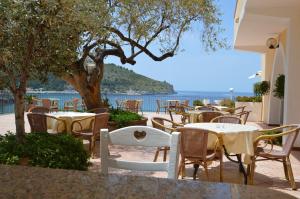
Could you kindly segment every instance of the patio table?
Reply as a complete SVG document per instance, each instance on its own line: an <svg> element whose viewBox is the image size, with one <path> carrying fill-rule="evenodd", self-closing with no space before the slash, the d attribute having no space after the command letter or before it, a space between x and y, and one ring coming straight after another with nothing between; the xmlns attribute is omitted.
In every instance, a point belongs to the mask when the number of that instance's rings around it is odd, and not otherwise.
<svg viewBox="0 0 300 199"><path fill-rule="evenodd" d="M226 123L192 123L184 125L186 126L184 127L198 128L207 130L215 132L222 138L223 145L225 150L225 154L229 160L233 161L229 156L230 153L234 154L238 154L237 157L238 161L236 161L240 166L240 171L243 172L245 179L245 184L247 184L247 174L243 166L243 162L248 165L252 162L250 158L254 153L254 149L253 144L255 140L261 133L259 132L257 127L249 125L236 124ZM216 141L216 136L210 135L208 138L208 148L213 149ZM241 154L245 155L243 161L241 158Z"/></svg>
<svg viewBox="0 0 300 199"><path fill-rule="evenodd" d="M48 114L48 115L62 119L66 122L67 133L71 133L71 125L74 120L83 119L88 117L95 116L95 113L76 112L64 112L58 111L60 112L53 112ZM51 129L55 131L57 128L58 123L56 120L49 118L47 118L47 125L48 129ZM92 119L92 117L90 120L86 120L81 123L83 129L87 129L89 126ZM59 130L61 130L60 128Z"/></svg>

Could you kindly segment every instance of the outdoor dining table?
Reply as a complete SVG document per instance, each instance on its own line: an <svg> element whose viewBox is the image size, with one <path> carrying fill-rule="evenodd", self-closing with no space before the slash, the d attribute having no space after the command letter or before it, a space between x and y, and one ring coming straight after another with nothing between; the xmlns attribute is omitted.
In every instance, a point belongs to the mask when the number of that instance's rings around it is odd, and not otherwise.
<svg viewBox="0 0 300 199"><path fill-rule="evenodd" d="M95 116L95 113L77 112L64 112L58 111L60 112L56 112L48 113L48 115L61 119L63 119L66 123L66 131L67 133L71 133L71 126L72 122L79 119L83 119L88 117ZM57 120L51 118L47 118L47 125L48 129L56 130L58 126L58 124ZM82 129L84 129L88 128L92 119L92 117L90 120L86 120L82 122L81 121ZM58 129L59 131L63 129ZM60 125L59 127L61 127Z"/></svg>
<svg viewBox="0 0 300 199"><path fill-rule="evenodd" d="M185 127L198 128L211 131L216 132L222 140L224 149L225 149L225 154L229 160L233 161L229 156L229 154L237 154L237 161L234 162L239 162L240 170L244 175L244 181L247 185L247 174L243 165L243 163L249 165L251 162L250 156L254 155L254 149L253 144L255 140L261 133L259 132L257 127L250 125L235 124L227 123L191 123L185 125ZM208 148L213 149L217 138L213 135L208 136ZM241 158L241 154L244 154L244 159Z"/></svg>

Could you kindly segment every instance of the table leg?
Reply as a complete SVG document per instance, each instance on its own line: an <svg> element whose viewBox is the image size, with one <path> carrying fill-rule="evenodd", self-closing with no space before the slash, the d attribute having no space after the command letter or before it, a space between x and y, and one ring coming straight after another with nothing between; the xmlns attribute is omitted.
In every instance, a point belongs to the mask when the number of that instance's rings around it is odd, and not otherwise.
<svg viewBox="0 0 300 199"><path fill-rule="evenodd" d="M237 160L238 158L239 167L239 171L243 173L244 177L244 184L247 185L247 180L248 176L246 171L242 162L241 155L242 154L236 154Z"/></svg>
<svg viewBox="0 0 300 199"><path fill-rule="evenodd" d="M232 162L240 164L239 165L239 170L242 174L243 172L244 180L244 184L247 185L247 178L248 176L246 171L243 165L242 161L241 154L230 155L227 151L224 145L223 144L224 151L224 155L225 153L226 158ZM232 159L231 156L236 156L237 160Z"/></svg>

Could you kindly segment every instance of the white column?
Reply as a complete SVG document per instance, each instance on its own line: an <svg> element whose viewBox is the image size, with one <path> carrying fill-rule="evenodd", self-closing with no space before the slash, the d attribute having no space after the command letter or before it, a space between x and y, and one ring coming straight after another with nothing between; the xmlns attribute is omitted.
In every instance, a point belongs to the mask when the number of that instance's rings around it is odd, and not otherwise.
<svg viewBox="0 0 300 199"><path fill-rule="evenodd" d="M290 20L287 35L287 51L286 56L285 81L285 87L284 108L284 123L287 124L300 123L300 16L293 16ZM296 139L295 147L300 147L300 136Z"/></svg>
<svg viewBox="0 0 300 199"><path fill-rule="evenodd" d="M274 51L276 50L270 49L263 55L262 60L262 80L269 81L271 80L272 68L274 60ZM268 123L269 123L270 101L270 93L269 95L263 96L263 122Z"/></svg>

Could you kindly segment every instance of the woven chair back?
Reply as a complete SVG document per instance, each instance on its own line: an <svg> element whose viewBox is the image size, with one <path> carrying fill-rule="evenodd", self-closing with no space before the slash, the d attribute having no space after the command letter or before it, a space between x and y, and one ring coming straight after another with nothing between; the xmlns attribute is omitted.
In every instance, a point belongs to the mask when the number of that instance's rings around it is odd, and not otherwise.
<svg viewBox="0 0 300 199"><path fill-rule="evenodd" d="M35 113L28 113L27 115L29 123L31 128L31 132L47 132L47 116L45 114Z"/></svg>
<svg viewBox="0 0 300 199"><path fill-rule="evenodd" d="M208 135L209 131L197 128L190 128L182 127L184 128L179 128L175 131L177 131L181 133L181 138L180 151L183 159L184 158L194 158L201 159L204 161L206 160L207 152Z"/></svg>

